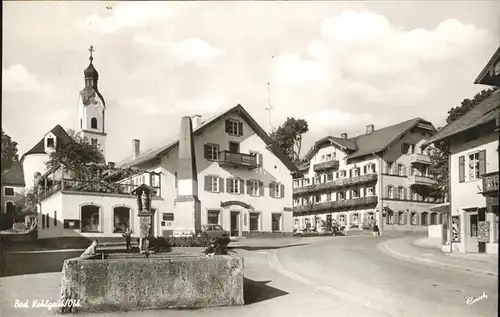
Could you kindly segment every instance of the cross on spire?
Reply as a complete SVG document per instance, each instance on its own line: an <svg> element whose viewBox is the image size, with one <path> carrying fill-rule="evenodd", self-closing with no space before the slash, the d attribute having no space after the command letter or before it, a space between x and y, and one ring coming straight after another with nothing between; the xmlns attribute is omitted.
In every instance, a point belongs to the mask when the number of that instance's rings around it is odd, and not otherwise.
<svg viewBox="0 0 500 317"><path fill-rule="evenodd" d="M92 54L95 50L93 45L91 45L89 49L90 55L89 60L92 62L93 59Z"/></svg>

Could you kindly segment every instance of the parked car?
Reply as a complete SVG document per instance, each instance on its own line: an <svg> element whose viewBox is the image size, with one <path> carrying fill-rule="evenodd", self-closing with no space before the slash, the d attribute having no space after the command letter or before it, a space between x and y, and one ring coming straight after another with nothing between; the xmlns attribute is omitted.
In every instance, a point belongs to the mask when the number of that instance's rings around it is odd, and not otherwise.
<svg viewBox="0 0 500 317"><path fill-rule="evenodd" d="M201 229L201 233L202 235L206 235L211 238L220 238L221 243L224 244L229 244L230 240L230 236L229 232L223 229L221 225L215 224L208 224L206 225L202 225Z"/></svg>

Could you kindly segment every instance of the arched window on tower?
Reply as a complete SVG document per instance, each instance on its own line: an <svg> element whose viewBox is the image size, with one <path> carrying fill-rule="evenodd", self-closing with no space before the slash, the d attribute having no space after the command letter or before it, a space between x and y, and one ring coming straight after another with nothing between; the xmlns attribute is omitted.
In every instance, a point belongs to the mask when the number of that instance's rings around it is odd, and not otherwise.
<svg viewBox="0 0 500 317"><path fill-rule="evenodd" d="M94 118L91 118L91 128L93 129L97 129L97 120L94 116Z"/></svg>

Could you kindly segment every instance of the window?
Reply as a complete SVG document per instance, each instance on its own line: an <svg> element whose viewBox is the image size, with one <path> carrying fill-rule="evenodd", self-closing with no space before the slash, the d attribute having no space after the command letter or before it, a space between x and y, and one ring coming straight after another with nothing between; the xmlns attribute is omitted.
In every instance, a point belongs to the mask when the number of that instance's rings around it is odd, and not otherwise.
<svg viewBox="0 0 500 317"><path fill-rule="evenodd" d="M250 231L258 231L260 230L259 226L259 222L260 214L258 213L252 213L254 212L250 213ZM297 220L299 219L294 219Z"/></svg>
<svg viewBox="0 0 500 317"><path fill-rule="evenodd" d="M392 199L393 197L393 188L390 184L388 187L387 185L387 195L389 199Z"/></svg>
<svg viewBox="0 0 500 317"><path fill-rule="evenodd" d="M212 192L216 193L220 192L220 178L216 176L205 176L205 190L209 192Z"/></svg>
<svg viewBox="0 0 500 317"><path fill-rule="evenodd" d="M57 226L57 211L54 211L54 226Z"/></svg>
<svg viewBox="0 0 500 317"><path fill-rule="evenodd" d="M177 172L174 173L174 179L175 177L174 181L174 185L176 189L177 187L178 179Z"/></svg>
<svg viewBox="0 0 500 317"><path fill-rule="evenodd" d="M333 181L333 173L330 173L326 174L326 181L330 182Z"/></svg>
<svg viewBox="0 0 500 317"><path fill-rule="evenodd" d="M345 214L341 214L339 218L341 223L345 223Z"/></svg>
<svg viewBox="0 0 500 317"><path fill-rule="evenodd" d="M281 214L272 214L272 231L281 231Z"/></svg>
<svg viewBox="0 0 500 317"><path fill-rule="evenodd" d="M346 171L344 170L340 171L339 172L339 178L345 178L346 176Z"/></svg>
<svg viewBox="0 0 500 317"><path fill-rule="evenodd" d="M300 205L300 199L296 198L293 200L293 205L296 206Z"/></svg>
<svg viewBox="0 0 500 317"><path fill-rule="evenodd" d="M15 196L14 188L12 187L4 187L4 196L11 196L9 197Z"/></svg>
<svg viewBox="0 0 500 317"><path fill-rule="evenodd" d="M209 160L216 161L219 159L219 145L215 144L206 144L205 147L205 158Z"/></svg>
<svg viewBox="0 0 500 317"><path fill-rule="evenodd" d="M98 140L96 138L92 138L91 141L91 143L93 147L97 147L98 143Z"/></svg>
<svg viewBox="0 0 500 317"><path fill-rule="evenodd" d="M331 161L332 159L332 154L327 154L326 157L326 161Z"/></svg>
<svg viewBox="0 0 500 317"><path fill-rule="evenodd" d="M42 228L45 228L45 215L43 214L41 215L42 221Z"/></svg>
<svg viewBox="0 0 500 317"><path fill-rule="evenodd" d="M255 196L259 196L260 192L260 185L259 181L255 181L251 180L253 181L248 181L248 191L250 195Z"/></svg>
<svg viewBox="0 0 500 317"><path fill-rule="evenodd" d="M313 184L317 184L321 183L320 178L319 176L315 176L313 179Z"/></svg>
<svg viewBox="0 0 500 317"><path fill-rule="evenodd" d="M162 220L165 221L174 221L174 213L163 213L162 216Z"/></svg>
<svg viewBox="0 0 500 317"><path fill-rule="evenodd" d="M151 173L150 176L151 177L150 181L151 187L155 189L156 191L156 196L161 196L160 175L160 173Z"/></svg>
<svg viewBox="0 0 500 317"><path fill-rule="evenodd" d="M298 218L294 218L294 227L299 227L299 219Z"/></svg>
<svg viewBox="0 0 500 317"><path fill-rule="evenodd" d="M52 148L54 148L54 138L47 138L47 147Z"/></svg>
<svg viewBox="0 0 500 317"><path fill-rule="evenodd" d="M476 180L480 178L479 167L479 152L471 154L468 157L468 179L469 181L474 180Z"/></svg>
<svg viewBox="0 0 500 317"><path fill-rule="evenodd" d="M100 209L98 206L92 205L86 205L82 207L81 208L81 232L99 232L100 230Z"/></svg>
<svg viewBox="0 0 500 317"><path fill-rule="evenodd" d="M352 176L355 177L360 176L360 168L353 168Z"/></svg>
<svg viewBox="0 0 500 317"><path fill-rule="evenodd" d="M352 197L350 198L356 199L354 198L359 198L360 196L360 189L355 189L351 191L352 195Z"/></svg>
<svg viewBox="0 0 500 317"><path fill-rule="evenodd" d="M226 133L231 134L229 135L239 136L243 135L243 128L242 123L235 120L228 119L227 121L226 119Z"/></svg>
<svg viewBox="0 0 500 317"><path fill-rule="evenodd" d="M314 201L315 203L320 202L321 202L321 195L317 194L319 195L315 195L314 197Z"/></svg>
<svg viewBox="0 0 500 317"><path fill-rule="evenodd" d="M326 196L326 201L331 201L332 199L332 194L331 193L327 193Z"/></svg>
<svg viewBox="0 0 500 317"><path fill-rule="evenodd" d="M321 219L320 217L316 217L315 220L315 224L316 228L319 228L321 225Z"/></svg>
<svg viewBox="0 0 500 317"><path fill-rule="evenodd" d="M219 224L219 214L220 214L219 210L208 210L207 215L207 223L210 224Z"/></svg>
<svg viewBox="0 0 500 317"><path fill-rule="evenodd" d="M305 223L305 227L308 228L310 228L311 224L310 225L310 220L307 216L307 218L304 218Z"/></svg>
<svg viewBox="0 0 500 317"><path fill-rule="evenodd" d="M228 188L227 191L228 193L237 194L241 194L241 187L242 180L238 179L233 179L229 178L231 179L227 179L227 184Z"/></svg>
<svg viewBox="0 0 500 317"><path fill-rule="evenodd" d="M337 198L338 202L340 200L345 200L346 198L346 192L338 192L337 194Z"/></svg>
<svg viewBox="0 0 500 317"><path fill-rule="evenodd" d="M49 214L44 215L46 216L46 228L49 228L49 224L50 218Z"/></svg>
<svg viewBox="0 0 500 317"><path fill-rule="evenodd" d="M327 156L323 155L321 157L321 162L325 162L326 161L326 157Z"/></svg>
<svg viewBox="0 0 500 317"><path fill-rule="evenodd" d="M120 233L125 232L126 228L130 226L130 208L126 207L115 207L113 210L113 221L114 225L113 230L114 233Z"/></svg>
<svg viewBox="0 0 500 317"><path fill-rule="evenodd" d="M398 164L398 171L400 176L406 176L406 170L405 166L404 166L400 164Z"/></svg>
<svg viewBox="0 0 500 317"><path fill-rule="evenodd" d="M366 188L366 196L374 196L375 194L375 187L370 187Z"/></svg>
<svg viewBox="0 0 500 317"><path fill-rule="evenodd" d="M94 116L94 118L91 118L91 128L94 129L98 129L97 124L97 120Z"/></svg>

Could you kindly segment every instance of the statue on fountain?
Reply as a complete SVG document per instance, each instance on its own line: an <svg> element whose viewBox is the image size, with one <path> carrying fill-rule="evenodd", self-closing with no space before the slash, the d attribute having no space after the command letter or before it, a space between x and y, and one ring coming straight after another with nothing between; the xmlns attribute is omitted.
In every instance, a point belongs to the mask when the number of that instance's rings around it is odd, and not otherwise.
<svg viewBox="0 0 500 317"><path fill-rule="evenodd" d="M139 210L138 215L140 223L139 246L140 252L145 254L147 258L152 251L149 251L149 242L152 236L152 218L154 214L151 210L151 197L156 191L148 185L142 184L131 193L137 196L138 210Z"/></svg>

